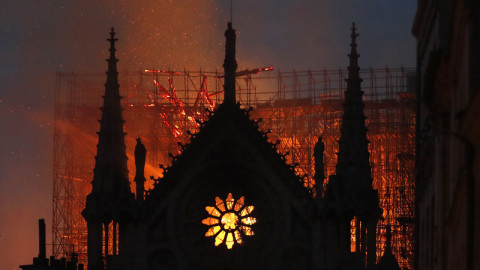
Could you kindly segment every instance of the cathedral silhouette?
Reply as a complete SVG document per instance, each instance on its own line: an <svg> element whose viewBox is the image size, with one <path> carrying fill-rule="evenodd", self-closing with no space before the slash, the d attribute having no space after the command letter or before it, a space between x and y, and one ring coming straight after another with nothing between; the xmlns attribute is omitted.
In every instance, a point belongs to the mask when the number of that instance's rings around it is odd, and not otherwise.
<svg viewBox="0 0 480 270"><path fill-rule="evenodd" d="M351 48L336 174L330 177L324 190L323 154L324 146L320 136L315 148L315 196L304 186L300 177L295 174L295 168L286 164L284 155L278 153L276 145L268 142L266 133L259 130L258 122L250 118L249 111L244 109L236 102L235 79L237 64L235 57L236 35L231 23L227 23L224 68L224 100L201 126L199 131L191 136L190 144L182 145L182 153L173 158L172 165L164 169L164 177L156 180L153 188L146 192L144 171L146 150L139 137L135 151L136 177L136 197L130 188L118 77L114 29L110 34L110 52L102 113L92 187L82 214L88 225L88 270L119 269L296 269L400 269L391 251L390 234L387 227L387 249L377 264L376 251L377 223L382 217L378 194L373 188L361 88L356 39L358 35L354 23L351 30Z"/></svg>

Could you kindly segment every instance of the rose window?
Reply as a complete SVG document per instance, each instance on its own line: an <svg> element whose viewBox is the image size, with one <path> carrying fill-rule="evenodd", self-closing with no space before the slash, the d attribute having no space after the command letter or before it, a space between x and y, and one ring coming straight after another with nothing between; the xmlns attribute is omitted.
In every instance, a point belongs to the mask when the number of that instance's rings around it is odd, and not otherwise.
<svg viewBox="0 0 480 270"><path fill-rule="evenodd" d="M244 202L245 198L243 196L236 200L233 197L231 193L229 193L225 201L224 201L218 197L215 198L215 206L207 206L206 210L210 216L201 222L209 227L205 235L207 237L215 237L215 246L220 246L223 242L230 250L234 244L243 244L243 236L253 236L254 234L251 226L256 223L256 219L250 215L254 211L254 206L245 206Z"/></svg>

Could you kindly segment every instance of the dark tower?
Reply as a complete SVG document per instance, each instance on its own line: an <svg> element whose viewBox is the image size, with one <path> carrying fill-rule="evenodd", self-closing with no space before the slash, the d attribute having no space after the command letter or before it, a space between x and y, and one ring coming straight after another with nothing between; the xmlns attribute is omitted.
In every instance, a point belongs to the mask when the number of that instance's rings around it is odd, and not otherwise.
<svg viewBox="0 0 480 270"><path fill-rule="evenodd" d="M119 93L118 73L116 65L118 61L115 56L115 33L112 27L110 34L110 39L106 39L110 42L110 56L107 60L108 64L107 79L105 86L104 104L102 108L102 117L100 121L100 130L98 134L99 138L91 192L87 197L86 207L82 214L87 222L88 232L88 269L93 270L104 269L108 257L122 254L122 223L129 219L134 198L129 184L125 141L124 122L122 118L121 97Z"/></svg>
<svg viewBox="0 0 480 270"><path fill-rule="evenodd" d="M361 264L369 269L374 269L376 261L376 225L381 216L382 211L379 207L378 192L372 186L371 168L369 162L368 141L366 135L367 129L365 125L364 104L362 100L363 94L361 87L362 80L359 75L358 57L356 40L358 36L354 22L352 25L350 61L348 69L347 89L345 93L344 111L342 119L341 132L336 170L336 175L331 176L325 195L325 201L336 214L341 224L340 226L345 233L340 237L339 241L343 255L350 254L352 244ZM350 225L352 220L355 220L355 243L351 243L350 234Z"/></svg>
<svg viewBox="0 0 480 270"><path fill-rule="evenodd" d="M226 41L225 50L225 57L223 66L224 68L224 104L236 104L235 81L235 76L237 68L237 64L235 56L236 51L235 47L236 41L236 36L235 31L232 27L232 23L229 21L227 30L225 32Z"/></svg>

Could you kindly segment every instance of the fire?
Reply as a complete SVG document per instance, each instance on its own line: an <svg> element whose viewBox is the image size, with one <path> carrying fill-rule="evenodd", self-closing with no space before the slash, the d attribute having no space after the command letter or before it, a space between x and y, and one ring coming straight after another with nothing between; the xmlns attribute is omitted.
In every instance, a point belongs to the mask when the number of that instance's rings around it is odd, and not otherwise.
<svg viewBox="0 0 480 270"><path fill-rule="evenodd" d="M356 228L357 222L356 218L355 218L351 220L350 225L350 251L353 253L357 251L356 248L357 243L356 242L356 234L357 226Z"/></svg>
<svg viewBox="0 0 480 270"><path fill-rule="evenodd" d="M166 73L172 75L179 75L183 73L181 72L165 70L157 70L151 69L153 70L145 69L144 72L147 73Z"/></svg>
<svg viewBox="0 0 480 270"><path fill-rule="evenodd" d="M135 138L141 137L147 149L147 163L145 168L146 190L153 188L153 182L148 176L163 177L163 171L157 164L167 165L172 161L166 153L181 153L181 147L177 143L186 144L190 138L187 131L194 132L198 130L199 122L207 119L206 110L213 110L221 100L221 80L216 72L184 72L174 80L169 73L143 72L129 78L130 85L123 83L124 116L130 180L134 178L135 169L133 153ZM336 86L336 78L343 84L343 79L337 71L333 73L313 72L317 87L311 91L314 95L311 99L306 90L298 90L297 96L310 98L291 99L282 95L290 90L288 83L292 78L288 73L282 73L282 77L269 75L256 81L255 85L265 81L278 83L279 91L268 92L268 88L261 88L253 95L249 104L246 96L238 96L243 105L256 107L250 114L251 119L265 119L259 124L262 131L273 129L268 138L271 143L279 142L277 148L280 154L289 153L285 158L287 164L298 164L295 169L298 175L308 174L304 181L306 188L313 188L314 162L312 150L320 134L325 143L324 166L327 184L328 176L335 173L335 169L342 109L341 105L342 97L341 86ZM366 95L365 109L369 128L368 139L370 144L373 184L379 191L381 207L385 209L384 220L378 223L378 259L384 250L384 224L391 223L393 232L392 241L394 253L404 268L411 263L413 227L410 222L408 206L415 196L412 178L414 153L408 142L414 142L414 116L409 107L414 97L398 94L397 89L391 86L385 103L382 96ZM98 104L90 103L86 111L76 103L70 109L75 110L74 117L55 122L56 128L62 128L66 138L73 138L73 149L68 148L71 142L62 138L57 141L60 147L56 148L60 155L69 158L68 153L78 153L80 158L74 160L72 164L64 163L75 170L65 170L61 167L56 167L56 182L81 184L74 189L83 191L76 198L84 198L89 191L96 148L98 124L95 120L99 119L100 112ZM255 216L244 216L236 209L229 211L225 205L226 212L235 213L226 217L222 226L222 216L209 216L209 228L218 225L219 229L212 229L218 237L222 230L235 228L243 236L253 235L253 230L247 225L255 225ZM82 230L83 220L79 220L74 226L78 227L78 234L71 233L66 237L79 248L79 254L85 254L80 235L85 236L86 228ZM356 250L356 229L351 223L351 251ZM388 122L387 113L391 113L399 121L408 121L407 125ZM220 244L235 242L235 232L230 240L226 231ZM70 87L77 93L81 91L81 82ZM373 80L364 74L364 84ZM378 71L374 71L377 79L384 75ZM79 215L77 209L67 209L75 215ZM325 85L325 90L318 90L318 85ZM98 96L100 101L100 93L90 94L86 96ZM103 80L98 86L102 91ZM72 180L83 178L83 182ZM245 88L238 93L246 93ZM136 186L132 181L132 191ZM238 83L237 88L244 84ZM55 237L61 237L59 232Z"/></svg>

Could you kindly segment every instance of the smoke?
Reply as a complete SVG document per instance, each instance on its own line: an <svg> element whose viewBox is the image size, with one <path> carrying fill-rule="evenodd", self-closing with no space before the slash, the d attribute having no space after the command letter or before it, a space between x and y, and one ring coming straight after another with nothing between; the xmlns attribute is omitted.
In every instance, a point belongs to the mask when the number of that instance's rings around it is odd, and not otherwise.
<svg viewBox="0 0 480 270"><path fill-rule="evenodd" d="M148 67L177 69L206 67L213 68L221 64L223 41L222 30L217 30L217 13L222 11L215 7L213 1L72 1L3 1L0 5L0 33L2 37L0 52L0 126L0 170L2 174L0 185L0 245L3 251L0 257L0 268L5 269L16 269L21 264L30 264L32 258L38 254L37 218L45 218L47 222L47 242L51 243L53 143L53 112L55 72L103 72L107 69L104 59L108 56L106 39L111 27L115 27L119 41L117 54L120 70L137 70ZM94 145L91 141L95 134L80 137Z"/></svg>
<svg viewBox="0 0 480 270"><path fill-rule="evenodd" d="M108 44L105 40L111 27L115 27L118 39L117 54L120 72L148 68L179 70L188 69L221 70L224 51L224 31L229 15L230 1L224 0L51 0L4 0L0 5L0 146L0 170L2 177L0 184L0 245L3 251L0 256L1 269L15 269L20 264L31 263L31 258L37 255L37 218L45 218L47 225L47 243L50 236L52 204L53 112L55 72L105 72ZM388 5L379 0L366 2L356 0L334 1L303 0L299 1L276 0L234 1L233 24L237 31L237 58L239 69L271 66L283 70L346 66L351 22L356 21L361 35L359 39L362 67L390 65L412 66L414 62L414 42L409 32L415 7L414 1L389 1Z"/></svg>

